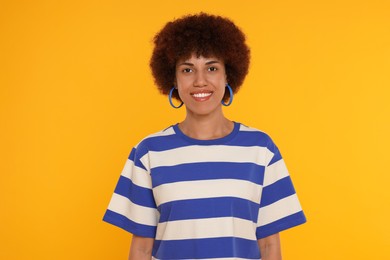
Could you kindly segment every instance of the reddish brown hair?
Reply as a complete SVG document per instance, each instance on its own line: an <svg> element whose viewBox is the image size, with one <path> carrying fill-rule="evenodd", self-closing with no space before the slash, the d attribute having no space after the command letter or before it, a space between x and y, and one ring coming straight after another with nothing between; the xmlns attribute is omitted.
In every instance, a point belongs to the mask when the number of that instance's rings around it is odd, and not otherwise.
<svg viewBox="0 0 390 260"><path fill-rule="evenodd" d="M250 51L245 42L245 36L241 30L230 20L223 17L201 13L199 14L186 16L167 23L163 29L154 36L154 48L150 62L150 66L157 86L163 94L168 94L174 83L176 64L179 59L188 58L194 53L198 56L202 56L207 57L214 56L224 61L227 78L229 84L232 88L235 94L243 82L248 72L250 57ZM223 99L225 100L230 96L227 90ZM173 95L177 100L179 98L176 90Z"/></svg>

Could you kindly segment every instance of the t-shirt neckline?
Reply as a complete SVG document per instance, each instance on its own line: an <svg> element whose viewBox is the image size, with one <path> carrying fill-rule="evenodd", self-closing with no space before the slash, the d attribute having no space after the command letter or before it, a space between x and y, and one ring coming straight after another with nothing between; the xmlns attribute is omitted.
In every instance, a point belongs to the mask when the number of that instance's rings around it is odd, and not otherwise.
<svg viewBox="0 0 390 260"><path fill-rule="evenodd" d="M227 135L223 137L219 138L206 140L196 139L188 136L183 133L180 129L177 122L173 127L173 128L176 134L181 138L191 143L201 145L211 145L224 144L226 143L235 137L235 136L239 131L240 127L240 123L233 121L234 125L234 127L232 131Z"/></svg>

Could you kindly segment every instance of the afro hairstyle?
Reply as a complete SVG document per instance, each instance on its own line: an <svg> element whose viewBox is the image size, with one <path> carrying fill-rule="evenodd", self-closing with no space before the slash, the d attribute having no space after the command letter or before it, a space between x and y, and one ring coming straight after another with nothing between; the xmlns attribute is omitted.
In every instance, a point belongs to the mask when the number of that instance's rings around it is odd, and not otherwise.
<svg viewBox="0 0 390 260"><path fill-rule="evenodd" d="M245 35L230 19L219 16L202 13L185 16L167 23L155 36L153 40L154 46L153 52L150 61L151 70L156 84L160 92L167 95L175 83L176 63L181 59L186 59L190 57L194 54L198 57L216 57L223 60L228 82L235 94L243 82L248 72L250 57L250 51L245 41ZM173 97L180 100L177 91L173 91ZM227 90L224 97L225 102L229 97L229 93Z"/></svg>

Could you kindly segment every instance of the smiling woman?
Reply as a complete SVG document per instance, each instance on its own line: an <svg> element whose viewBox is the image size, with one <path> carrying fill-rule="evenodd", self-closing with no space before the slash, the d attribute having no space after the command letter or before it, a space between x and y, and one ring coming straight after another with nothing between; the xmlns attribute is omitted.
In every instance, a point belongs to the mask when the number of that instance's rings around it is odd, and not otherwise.
<svg viewBox="0 0 390 260"><path fill-rule="evenodd" d="M183 121L145 138L132 149L105 215L104 220L133 234L129 259L248 259L281 260L279 232L306 222L305 218L290 177L279 150L270 137L263 132L228 119L224 116L222 105L230 104L248 71L249 61L249 49L245 42L245 36L235 24L226 18L202 13L181 18L167 24L155 37L155 46L150 63L156 84L163 94L169 94L170 103L172 97L180 100L186 109L186 116Z"/></svg>

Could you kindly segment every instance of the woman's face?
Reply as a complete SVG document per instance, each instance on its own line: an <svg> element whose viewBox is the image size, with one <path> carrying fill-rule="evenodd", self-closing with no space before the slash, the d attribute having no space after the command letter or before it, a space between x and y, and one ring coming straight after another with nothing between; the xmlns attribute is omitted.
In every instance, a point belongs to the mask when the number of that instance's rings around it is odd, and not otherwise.
<svg viewBox="0 0 390 260"><path fill-rule="evenodd" d="M184 103L186 105L187 113L191 113L199 115L207 115L217 111L221 111L221 101L225 92L225 86L227 82L224 62L222 60L215 57L207 57L192 55L191 58L179 60L176 65L176 85L181 99Z"/></svg>

